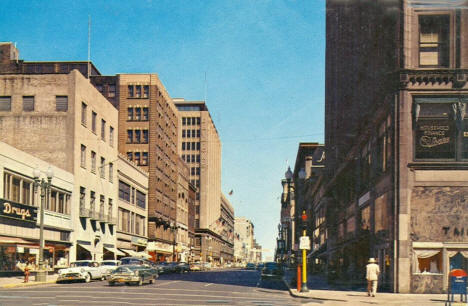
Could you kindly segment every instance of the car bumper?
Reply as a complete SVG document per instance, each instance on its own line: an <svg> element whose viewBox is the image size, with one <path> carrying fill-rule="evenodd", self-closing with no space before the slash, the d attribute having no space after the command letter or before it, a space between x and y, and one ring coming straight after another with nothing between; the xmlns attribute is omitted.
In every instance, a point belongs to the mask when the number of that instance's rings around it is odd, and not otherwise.
<svg viewBox="0 0 468 306"><path fill-rule="evenodd" d="M140 280L139 276L132 276L124 275L126 276L120 275L116 276L109 276L106 280L110 283L122 283L137 282Z"/></svg>
<svg viewBox="0 0 468 306"><path fill-rule="evenodd" d="M57 278L57 282L64 281L82 280L84 280L86 279L86 275L78 274L59 274Z"/></svg>

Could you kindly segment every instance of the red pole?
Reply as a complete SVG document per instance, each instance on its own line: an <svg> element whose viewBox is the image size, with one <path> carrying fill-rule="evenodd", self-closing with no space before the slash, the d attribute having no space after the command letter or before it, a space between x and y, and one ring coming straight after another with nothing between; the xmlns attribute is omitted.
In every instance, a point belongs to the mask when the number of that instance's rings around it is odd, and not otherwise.
<svg viewBox="0 0 468 306"><path fill-rule="evenodd" d="M297 290L298 292L301 291L302 280L301 279L301 265L298 264L297 267Z"/></svg>

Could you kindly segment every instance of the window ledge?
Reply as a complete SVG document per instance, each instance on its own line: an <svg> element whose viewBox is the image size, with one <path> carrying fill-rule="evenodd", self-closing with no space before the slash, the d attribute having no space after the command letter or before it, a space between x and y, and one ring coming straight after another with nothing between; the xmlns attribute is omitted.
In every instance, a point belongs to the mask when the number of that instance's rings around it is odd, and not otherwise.
<svg viewBox="0 0 468 306"><path fill-rule="evenodd" d="M418 161L416 162L408 163L408 168L415 170L468 170L468 161L461 161L457 162L453 161Z"/></svg>
<svg viewBox="0 0 468 306"><path fill-rule="evenodd" d="M413 273L413 275L433 276L443 276L443 273L438 273L424 272L426 273L422 272L417 272L419 273Z"/></svg>

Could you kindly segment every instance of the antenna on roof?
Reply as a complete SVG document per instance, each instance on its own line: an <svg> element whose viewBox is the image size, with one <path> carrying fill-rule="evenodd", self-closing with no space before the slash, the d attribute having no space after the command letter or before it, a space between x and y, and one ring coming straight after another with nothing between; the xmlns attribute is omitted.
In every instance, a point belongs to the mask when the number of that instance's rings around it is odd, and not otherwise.
<svg viewBox="0 0 468 306"><path fill-rule="evenodd" d="M88 59L87 76L88 80L90 76L90 57L91 45L90 47L91 41L91 17L92 16L88 15Z"/></svg>
<svg viewBox="0 0 468 306"><path fill-rule="evenodd" d="M206 104L207 94L207 75L205 70L205 74L204 87L204 100Z"/></svg>

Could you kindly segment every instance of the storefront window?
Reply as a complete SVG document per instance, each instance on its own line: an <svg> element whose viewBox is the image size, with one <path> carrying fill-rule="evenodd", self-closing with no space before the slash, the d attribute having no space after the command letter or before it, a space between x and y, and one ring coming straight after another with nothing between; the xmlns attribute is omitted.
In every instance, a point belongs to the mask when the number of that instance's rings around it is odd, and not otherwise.
<svg viewBox="0 0 468 306"><path fill-rule="evenodd" d="M454 269L462 269L466 271L468 271L468 251L449 250L448 252L447 252L450 259L450 271Z"/></svg>
<svg viewBox="0 0 468 306"><path fill-rule="evenodd" d="M413 263L414 273L429 274L438 274L442 273L442 253L440 249L439 250L414 250L414 261Z"/></svg>

